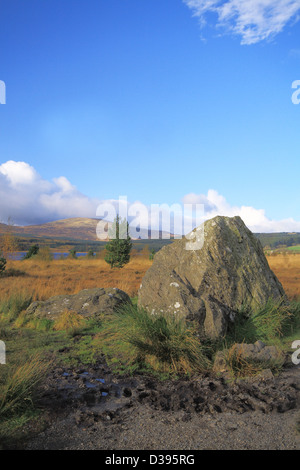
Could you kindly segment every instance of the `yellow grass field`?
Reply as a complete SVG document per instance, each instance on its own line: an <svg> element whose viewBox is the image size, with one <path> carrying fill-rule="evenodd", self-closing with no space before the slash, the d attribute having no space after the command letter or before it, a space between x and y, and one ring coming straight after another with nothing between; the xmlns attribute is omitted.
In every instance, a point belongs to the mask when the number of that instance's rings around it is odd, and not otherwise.
<svg viewBox="0 0 300 470"><path fill-rule="evenodd" d="M290 299L300 299L300 254L277 254L267 256L268 262L271 268L282 284L284 288L286 293Z"/></svg>
<svg viewBox="0 0 300 470"><path fill-rule="evenodd" d="M73 260L69 259L55 260L49 262L36 260L18 261L7 261L7 272L15 275L6 275L0 279L0 297L3 298L17 292L31 293L34 299L44 300L55 295L76 293L85 288L104 287L116 287L122 289L132 297L136 296L143 277L152 263L147 255L143 256L133 256L130 262L121 269L113 269L102 259L90 259L83 257ZM300 298L300 254L279 254L267 256L269 265L281 282L289 298Z"/></svg>
<svg viewBox="0 0 300 470"><path fill-rule="evenodd" d="M54 260L49 262L33 260L15 261L8 261L5 276L0 279L0 297L2 298L17 292L24 292L32 294L34 300L44 300L54 295L78 293L81 289L100 287L116 287L126 292L132 297L136 296L143 276L152 263L147 256L134 256L128 264L121 269L111 269L109 265L102 259L90 259L83 257L73 260L69 259L59 260ZM7 276L8 273L17 274Z"/></svg>

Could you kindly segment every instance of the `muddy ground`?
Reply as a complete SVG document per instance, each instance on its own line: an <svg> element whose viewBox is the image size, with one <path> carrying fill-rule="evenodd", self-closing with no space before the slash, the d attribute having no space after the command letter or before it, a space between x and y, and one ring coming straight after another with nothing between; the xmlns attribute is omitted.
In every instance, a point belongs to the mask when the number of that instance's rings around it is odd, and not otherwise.
<svg viewBox="0 0 300 470"><path fill-rule="evenodd" d="M45 410L43 430L37 434L32 428L30 440L17 445L24 449L70 450L91 449L120 450L145 450L262 449L300 449L300 434L297 430L297 423L300 419L300 366L287 367L277 378L268 373L259 378L229 384L224 378L207 374L193 379L162 382L146 376L126 377L114 376L104 362L88 368L64 369L54 369L44 384L42 396L39 404Z"/></svg>

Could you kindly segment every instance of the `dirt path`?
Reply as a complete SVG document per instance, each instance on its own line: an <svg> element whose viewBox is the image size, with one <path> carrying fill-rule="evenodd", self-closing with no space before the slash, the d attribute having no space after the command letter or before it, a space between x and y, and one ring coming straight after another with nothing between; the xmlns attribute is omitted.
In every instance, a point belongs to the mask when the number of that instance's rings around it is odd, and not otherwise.
<svg viewBox="0 0 300 470"><path fill-rule="evenodd" d="M133 411L131 415L124 419L123 424L117 424L98 422L91 426L77 425L75 414L71 414L66 418L57 421L45 432L41 434L28 445L26 449L75 450L116 450L120 449L133 450L247 450L287 450L300 449L300 440L295 431L295 421L297 416L296 412L288 412L283 415L266 416L258 412L247 412L241 416L234 413L225 413L221 416L216 417L208 416L193 416L190 421L184 422L182 414L178 413L172 413L166 417L162 417L160 412L153 412L148 406Z"/></svg>
<svg viewBox="0 0 300 470"><path fill-rule="evenodd" d="M284 371L278 378L270 378L249 383L243 382L229 386L223 379L207 376L198 378L192 382L182 381L161 383L147 377L121 379L113 376L101 365L86 371L57 370L45 387L44 404L48 410L53 406L57 417L43 431L26 444L26 449L63 449L148 450L256 449L275 450L300 449L300 434L297 430L297 423L300 417L300 365Z"/></svg>

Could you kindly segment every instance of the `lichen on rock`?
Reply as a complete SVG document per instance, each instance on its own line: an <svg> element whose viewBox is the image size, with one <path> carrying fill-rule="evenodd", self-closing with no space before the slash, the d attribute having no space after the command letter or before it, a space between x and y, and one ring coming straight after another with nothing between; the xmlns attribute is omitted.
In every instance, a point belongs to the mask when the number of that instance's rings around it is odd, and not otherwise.
<svg viewBox="0 0 300 470"><path fill-rule="evenodd" d="M91 289L85 289L73 295L61 295L52 297L45 301L37 301L32 303L28 308L25 315L41 318L47 318L51 320L54 320L60 316L66 309L81 314L84 318L96 317L102 314L111 314L118 308L125 303L132 303L127 293L117 288L95 288Z"/></svg>
<svg viewBox="0 0 300 470"><path fill-rule="evenodd" d="M176 310L176 315L195 322L211 337L218 337L225 334L229 323L233 321L242 306L246 306L250 309L255 309L263 305L270 299L278 300L285 297L283 287L269 267L260 242L246 226L240 217L226 217L218 216L205 222L200 231L204 236L201 248L191 249L192 244L190 236L175 241L171 244L164 247L156 254L153 264L148 270L142 281L143 286L138 293L138 305L152 312L174 314L174 305L181 304ZM199 234L199 227L192 232Z"/></svg>

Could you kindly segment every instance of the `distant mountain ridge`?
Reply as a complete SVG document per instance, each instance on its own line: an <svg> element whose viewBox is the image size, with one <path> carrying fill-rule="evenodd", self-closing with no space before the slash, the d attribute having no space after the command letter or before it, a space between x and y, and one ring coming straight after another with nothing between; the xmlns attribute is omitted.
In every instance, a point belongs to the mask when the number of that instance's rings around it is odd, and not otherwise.
<svg viewBox="0 0 300 470"><path fill-rule="evenodd" d="M0 236L5 233L10 232L17 236L23 237L61 239L87 241L96 242L101 240L97 236L96 230L98 223L103 234L111 227L112 223L104 220L93 218L68 218L37 225L19 226L0 223ZM256 233L255 235L261 242L264 247L276 248L281 245L292 246L290 245L300 244L300 233L284 232L279 233ZM151 239L150 231L146 229L141 229L139 233L139 237L131 235L133 240L137 240L140 238L143 240ZM158 239L167 238L173 238L173 235L166 232L157 231L152 234L152 238Z"/></svg>
<svg viewBox="0 0 300 470"><path fill-rule="evenodd" d="M99 241L96 230L98 226L103 234L108 231L112 224L112 223L101 219L91 218L68 218L37 225L19 226L0 223L0 235L11 231L16 235L23 236L42 237L59 239L63 238L73 240ZM131 235L133 239L150 239L150 233L148 229L141 229L139 233L139 237ZM156 238L162 238L162 236L169 238L173 236L166 232L156 231L155 234Z"/></svg>
<svg viewBox="0 0 300 470"><path fill-rule="evenodd" d="M16 235L25 236L55 238L64 238L78 240L96 241L98 240L96 232L97 223L101 222L105 225L109 223L96 219L88 218L70 218L68 219L64 219L37 225L19 226L13 225L13 226L1 223L0 224L0 235L8 231L12 231Z"/></svg>

